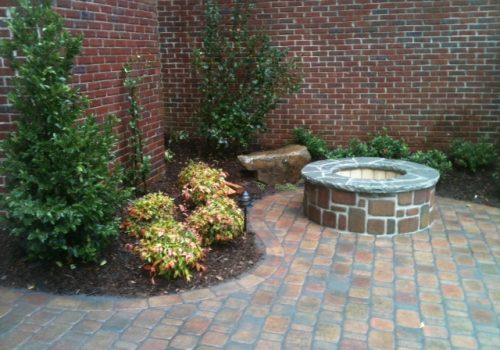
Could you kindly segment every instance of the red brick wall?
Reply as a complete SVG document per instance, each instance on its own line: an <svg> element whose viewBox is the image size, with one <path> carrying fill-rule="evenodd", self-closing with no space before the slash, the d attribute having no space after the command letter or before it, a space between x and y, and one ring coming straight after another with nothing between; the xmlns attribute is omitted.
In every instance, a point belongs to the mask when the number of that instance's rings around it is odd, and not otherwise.
<svg viewBox="0 0 500 350"><path fill-rule="evenodd" d="M123 85L122 67L133 57L138 55L151 62L147 68L140 71L145 77L140 87L140 104L145 107L141 126L145 134L146 153L152 157L152 178L160 176L164 169L163 155L164 151L163 128L164 112L159 54L158 22L155 0L104 0L82 1L56 0L55 4L56 10L66 18L66 27L74 33L81 33L85 36L83 53L79 57L74 67L74 84L91 99L91 108L88 113L94 113L101 119L112 112L123 119L116 131L121 141L116 154L122 160L126 160L128 149L126 140L128 136L127 125L129 118L127 112L128 107L127 92ZM6 134L12 130L11 121L14 116L7 103L6 94L8 89L9 71L5 69L5 63L0 60L0 138L5 138ZM7 7L15 5L15 1L0 1L0 21L7 16ZM4 22L0 22L0 37L9 36Z"/></svg>
<svg viewBox="0 0 500 350"><path fill-rule="evenodd" d="M268 29L276 45L290 48L291 55L301 57L304 83L301 93L289 97L269 117L270 132L261 137L265 145L279 145L291 140L293 127L304 126L324 135L331 145L344 143L351 137L365 138L368 133L386 127L391 135L405 138L414 148L445 147L453 137L465 137L473 140L486 135L500 141L500 71L498 67L500 2L495 0L401 1L362 0L313 1L257 0L257 25ZM196 129L196 122L191 117L198 101L195 89L197 80L191 75L190 54L193 47L199 44L203 18L202 0L159 0L159 20L165 92L166 130Z"/></svg>

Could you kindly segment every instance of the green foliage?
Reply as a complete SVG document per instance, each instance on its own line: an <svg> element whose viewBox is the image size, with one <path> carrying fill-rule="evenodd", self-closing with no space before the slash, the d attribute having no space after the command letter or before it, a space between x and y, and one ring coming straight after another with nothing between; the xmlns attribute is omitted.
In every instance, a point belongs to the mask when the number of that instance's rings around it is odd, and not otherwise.
<svg viewBox="0 0 500 350"><path fill-rule="evenodd" d="M410 152L408 145L402 140L394 139L388 135L385 129L373 136L367 144L356 138L351 139L347 147L340 146L331 151L327 148L326 143L323 139L317 136L313 135L311 131L300 128L295 128L294 133L296 142L307 147L312 157L317 159L324 157L334 159L356 157L379 157L399 159L403 159L409 156Z"/></svg>
<svg viewBox="0 0 500 350"><path fill-rule="evenodd" d="M181 277L190 280L192 276L192 269L202 270L204 267L200 263L204 256L204 251L201 246L199 237L183 225L171 219L156 222L146 228L144 232L144 238L139 241L139 245L135 248L142 260L146 263L145 267L153 277L157 275L173 278Z"/></svg>
<svg viewBox="0 0 500 350"><path fill-rule="evenodd" d="M355 137L349 141L349 145L345 148L341 146L330 152L328 157L332 159L356 157L379 157L391 159L406 159L410 154L410 150L408 145L402 140L395 139L388 135L386 130L384 129L372 137L371 137L369 141L365 143Z"/></svg>
<svg viewBox="0 0 500 350"><path fill-rule="evenodd" d="M370 155L391 159L403 159L407 158L410 154L410 150L407 144L401 139L395 139L388 135L386 129L384 129L375 135L368 143L368 151Z"/></svg>
<svg viewBox="0 0 500 350"><path fill-rule="evenodd" d="M198 270L205 268L199 263L204 256L204 252L201 246L201 240L199 236L184 225L175 221L175 205L173 199L161 193L151 193L136 200L127 208L127 216L121 227L131 236L141 237L134 249L145 263L145 267L150 273L153 278L157 275L173 278L183 277L190 281L193 267Z"/></svg>
<svg viewBox="0 0 500 350"><path fill-rule="evenodd" d="M174 143L185 141L189 139L189 133L186 131L181 130L177 132L170 136L167 143L167 147L164 153L164 158L166 162L169 162L173 160L175 156L175 153L171 148Z"/></svg>
<svg viewBox="0 0 500 350"><path fill-rule="evenodd" d="M195 162L191 161L179 174L179 186L181 187L184 199L190 202L196 206L205 204L210 198L223 197L230 193L230 189L225 182L226 175L223 171L209 167L208 165L202 162Z"/></svg>
<svg viewBox="0 0 500 350"><path fill-rule="evenodd" d="M275 189L279 192L295 191L297 188L297 186L293 184L289 183L284 183L286 184L279 184L275 185Z"/></svg>
<svg viewBox="0 0 500 350"><path fill-rule="evenodd" d="M378 157L398 159L406 159L432 167L439 171L442 176L451 170L451 163L443 152L437 150L433 150L426 152L421 151L411 154L408 145L402 140L395 139L389 136L385 129L375 135L366 143L356 138L350 139L347 147L340 146L331 151L327 149L325 141L319 137L313 135L310 131L301 128L294 130L296 142L305 145L309 150L311 154L315 154L319 157L324 156L330 159L336 159L358 157Z"/></svg>
<svg viewBox="0 0 500 350"><path fill-rule="evenodd" d="M235 201L229 198L222 197L218 198L210 199L206 205L198 207L191 215L188 220L188 225L203 238L203 245L209 245L216 241L224 241L231 240L239 236L243 233L244 217L241 209L239 209Z"/></svg>
<svg viewBox="0 0 500 350"><path fill-rule="evenodd" d="M170 149L166 149L164 153L164 159L166 162L170 162L174 159L175 155L175 153Z"/></svg>
<svg viewBox="0 0 500 350"><path fill-rule="evenodd" d="M452 164L444 152L437 150L430 150L425 152L423 151L418 151L410 155L407 159L413 162L423 164L427 166L431 167L439 171L442 178L447 175L446 174L452 170Z"/></svg>
<svg viewBox="0 0 500 350"><path fill-rule="evenodd" d="M493 165L498 161L499 157L494 144L489 142L486 140L482 140L478 143L474 143L460 139L455 139L451 144L448 153L450 158L456 166L467 169L473 172L480 168L488 167Z"/></svg>
<svg viewBox="0 0 500 350"><path fill-rule="evenodd" d="M127 216L122 225L122 229L132 236L144 236L144 230L150 225L159 221L172 220L174 219L176 210L174 200L168 196L160 192L156 193L150 193L136 200L129 205L127 209Z"/></svg>
<svg viewBox="0 0 500 350"><path fill-rule="evenodd" d="M328 153L328 158L333 159L347 158L358 157L370 157L375 156L375 152L369 147L369 145L356 138L353 138L349 140L348 146L344 148L344 147L340 146L333 150Z"/></svg>
<svg viewBox="0 0 500 350"><path fill-rule="evenodd" d="M244 221L242 212L238 207L235 201L227 197L230 190L225 181L225 174L220 170L211 168L205 163L192 161L179 173L179 183L183 191L184 199L197 206L188 219L189 228L175 221L175 205L172 199L160 193L149 194L133 202L127 209L127 215L121 227L130 235L141 238L135 250L146 263L145 268L149 270L152 276L161 275L174 278L181 277L188 279L192 276L191 271L194 267L199 270L204 268L199 262L203 257L204 253L200 244L208 245L216 241L224 241L232 239L242 234Z"/></svg>
<svg viewBox="0 0 500 350"><path fill-rule="evenodd" d="M168 144L171 145L172 143L176 143L188 140L190 136L189 137L189 132L188 132L184 130L180 130L172 134L170 138L169 139Z"/></svg>
<svg viewBox="0 0 500 350"><path fill-rule="evenodd" d="M7 178L6 192L2 198L2 207L7 213L5 218L13 235L21 237L29 257L59 260L78 258L87 261L95 261L104 245L118 234L116 211L128 195L127 191L120 191L121 173L117 166L107 167L113 160L112 151L116 141L112 131L114 121L109 119L101 127L92 116L86 118L85 111L88 105L86 98L70 86L72 65L75 57L80 53L82 38L72 36L64 29L62 18L50 9L50 1L35 2L22 0L19 7L12 10L12 18L7 22L13 38L1 42L0 52L17 74L12 80L12 90L8 98L18 114L15 121L16 129L2 144L2 150L5 157L1 171Z"/></svg>
<svg viewBox="0 0 500 350"><path fill-rule="evenodd" d="M130 104L128 111L131 118L128 124L131 133L128 139L129 146L131 150L129 158L129 166L126 171L125 176L125 180L126 184L135 188L137 192L147 191L147 178L151 171L151 156L144 156L144 138L142 130L139 125L139 123L142 117L143 109L138 100L138 91L142 78L138 72L146 63L143 62L141 56L137 56L123 67L123 71L125 76L124 85L128 89L128 94L127 98Z"/></svg>
<svg viewBox="0 0 500 350"><path fill-rule="evenodd" d="M294 135L295 143L305 146L308 150L310 154L313 159L319 159L327 157L329 151L327 147L326 142L321 137L315 136L312 131L302 128L294 128Z"/></svg>
<svg viewBox="0 0 500 350"><path fill-rule="evenodd" d="M205 18L205 28L202 48L193 51L193 68L200 78L199 90L203 98L198 115L201 122L201 134L218 148L222 149L232 146L246 146L250 144L255 134L265 130L265 118L268 112L275 108L280 97L299 90L302 80L295 72L297 67L297 61L287 59L288 51L273 47L269 36L249 29L248 21L254 6L252 1L232 0L232 13L230 23L225 23L216 0L208 0Z"/></svg>
<svg viewBox="0 0 500 350"><path fill-rule="evenodd" d="M256 184L260 191L265 191L267 188L267 184L261 182L257 182Z"/></svg>

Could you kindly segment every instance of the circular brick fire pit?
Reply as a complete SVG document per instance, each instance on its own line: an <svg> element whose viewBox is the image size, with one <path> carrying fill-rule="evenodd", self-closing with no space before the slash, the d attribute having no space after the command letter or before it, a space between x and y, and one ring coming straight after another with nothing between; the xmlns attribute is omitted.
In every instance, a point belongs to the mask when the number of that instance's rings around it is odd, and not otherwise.
<svg viewBox="0 0 500 350"><path fill-rule="evenodd" d="M428 228L432 222L434 206L435 186L439 178L439 173L435 170L426 166L407 161L368 157L355 158L336 160L327 160L310 163L302 169L302 174L305 179L304 202L304 213L311 220L317 223L334 228L340 231L378 235L387 234L412 233Z"/></svg>

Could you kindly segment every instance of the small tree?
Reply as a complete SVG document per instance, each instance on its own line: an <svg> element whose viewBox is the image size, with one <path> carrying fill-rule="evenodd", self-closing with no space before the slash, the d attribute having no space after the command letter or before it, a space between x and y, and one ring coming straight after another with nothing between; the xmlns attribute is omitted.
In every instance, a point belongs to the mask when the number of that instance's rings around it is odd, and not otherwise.
<svg viewBox="0 0 500 350"><path fill-rule="evenodd" d="M13 37L0 43L0 52L8 61L17 74L12 80L13 89L8 98L18 113L16 120L16 130L1 144L5 157L1 170L7 179L6 193L2 196L2 209L7 211L6 219L12 234L22 238L29 257L53 259L53 260L78 258L89 261L95 260L106 242L117 235L116 210L127 195L127 191L120 191L121 175L117 167L109 171L115 139L112 132L113 122L109 118L101 128L93 116L85 117L88 100L70 86L72 63L81 50L82 37L73 37L64 29L62 18L50 9L50 1L19 0L20 8L11 10L12 17L8 22Z"/></svg>
<svg viewBox="0 0 500 350"><path fill-rule="evenodd" d="M276 107L279 98L289 93L298 91L303 80L296 74L297 60L287 58L288 50L273 47L269 36L262 33L253 31L249 28L248 21L254 6L251 1L236 0L232 1L233 6L231 23L224 23L217 1L208 0L205 17L206 23L202 48L193 51L193 67L201 79L199 90L203 96L198 114L201 122L201 134L220 148L231 146L248 146L255 134L265 130L265 118L268 112Z"/></svg>

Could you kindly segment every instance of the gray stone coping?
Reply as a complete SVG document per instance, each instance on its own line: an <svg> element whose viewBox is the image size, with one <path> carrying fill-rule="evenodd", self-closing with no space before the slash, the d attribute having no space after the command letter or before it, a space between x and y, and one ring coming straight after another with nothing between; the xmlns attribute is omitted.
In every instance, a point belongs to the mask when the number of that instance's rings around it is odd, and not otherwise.
<svg viewBox="0 0 500 350"><path fill-rule="evenodd" d="M356 157L333 160L324 160L311 163L304 167L301 172L305 180L313 184L318 184L327 187L339 189L345 191L361 193L395 193L411 191L433 187L439 179L439 172L434 169L427 166L407 161L372 157ZM355 179L335 174L339 171L357 168L366 168L380 170L388 170L402 173L404 175L394 178L381 180L367 179Z"/></svg>

